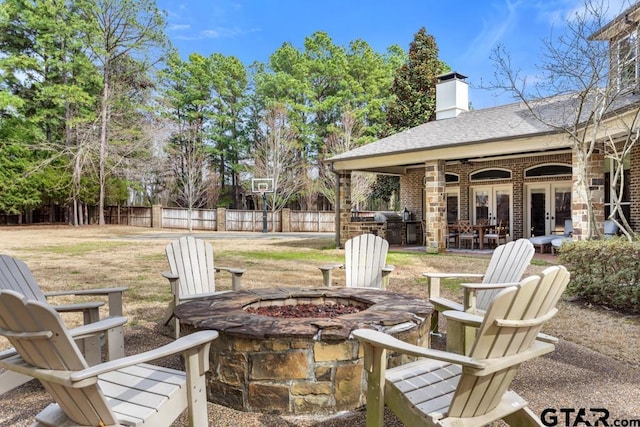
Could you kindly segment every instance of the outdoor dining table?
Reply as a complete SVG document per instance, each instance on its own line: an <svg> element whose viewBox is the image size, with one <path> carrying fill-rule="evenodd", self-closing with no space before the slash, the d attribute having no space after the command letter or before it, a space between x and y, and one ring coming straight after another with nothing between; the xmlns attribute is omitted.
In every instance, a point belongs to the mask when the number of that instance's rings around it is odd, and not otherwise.
<svg viewBox="0 0 640 427"><path fill-rule="evenodd" d="M472 227L474 230L478 231L479 249L479 250L483 250L484 248L484 236L487 230L491 229L495 227L495 225L491 224L473 224ZM458 230L457 224L456 224L448 226L452 229Z"/></svg>

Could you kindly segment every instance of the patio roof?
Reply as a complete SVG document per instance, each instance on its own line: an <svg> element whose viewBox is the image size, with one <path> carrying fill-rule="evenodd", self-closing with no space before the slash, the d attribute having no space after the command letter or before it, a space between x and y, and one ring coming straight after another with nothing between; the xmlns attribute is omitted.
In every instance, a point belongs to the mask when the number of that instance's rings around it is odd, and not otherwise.
<svg viewBox="0 0 640 427"><path fill-rule="evenodd" d="M424 164L428 160L460 160L472 158L507 155L568 149L572 144L563 128L569 126L574 122L576 107L581 102L576 92L539 99L529 104L543 120L537 119L524 102L513 103L501 106L463 112L454 118L431 121L332 157L327 160L335 170L358 170L382 173L399 174L405 173L408 166ZM621 97L613 111L624 108L637 101L637 95ZM585 122L591 109L583 108L583 116L579 122Z"/></svg>

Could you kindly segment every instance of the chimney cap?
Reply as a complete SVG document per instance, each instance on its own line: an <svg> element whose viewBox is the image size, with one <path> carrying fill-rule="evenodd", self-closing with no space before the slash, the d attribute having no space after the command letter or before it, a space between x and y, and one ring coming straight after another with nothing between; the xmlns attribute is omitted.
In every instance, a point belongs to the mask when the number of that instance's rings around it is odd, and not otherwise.
<svg viewBox="0 0 640 427"><path fill-rule="evenodd" d="M455 79L459 79L463 80L467 78L467 76L465 76L455 71L454 71L447 73L436 76L436 78L438 82L450 80Z"/></svg>

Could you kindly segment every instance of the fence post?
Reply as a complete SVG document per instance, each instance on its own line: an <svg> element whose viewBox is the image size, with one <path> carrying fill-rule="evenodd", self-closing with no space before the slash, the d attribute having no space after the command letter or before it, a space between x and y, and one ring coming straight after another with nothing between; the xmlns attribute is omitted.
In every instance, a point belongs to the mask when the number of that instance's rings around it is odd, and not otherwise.
<svg viewBox="0 0 640 427"><path fill-rule="evenodd" d="M291 210L288 208L283 208L281 211L281 226L282 232L291 232Z"/></svg>
<svg viewBox="0 0 640 427"><path fill-rule="evenodd" d="M227 231L226 228L226 208L217 208L216 211L216 231Z"/></svg>
<svg viewBox="0 0 640 427"><path fill-rule="evenodd" d="M162 205L153 205L151 208L151 227L154 228L162 228Z"/></svg>

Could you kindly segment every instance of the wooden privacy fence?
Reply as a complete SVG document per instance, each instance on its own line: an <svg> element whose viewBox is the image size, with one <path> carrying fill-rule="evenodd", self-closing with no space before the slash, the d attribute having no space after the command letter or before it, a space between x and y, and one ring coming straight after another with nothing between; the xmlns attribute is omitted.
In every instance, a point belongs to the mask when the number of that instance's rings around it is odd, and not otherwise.
<svg viewBox="0 0 640 427"><path fill-rule="evenodd" d="M189 229L189 210L182 208L168 208L157 205L152 207L106 207L105 219L108 224L113 224L160 228ZM263 211L219 209L195 209L191 211L192 230L263 232ZM267 231L274 232L335 232L335 213L331 211L293 211L289 209L267 212Z"/></svg>

